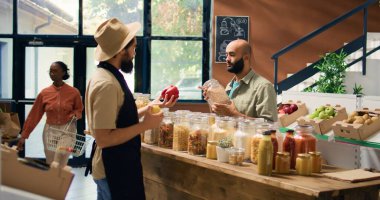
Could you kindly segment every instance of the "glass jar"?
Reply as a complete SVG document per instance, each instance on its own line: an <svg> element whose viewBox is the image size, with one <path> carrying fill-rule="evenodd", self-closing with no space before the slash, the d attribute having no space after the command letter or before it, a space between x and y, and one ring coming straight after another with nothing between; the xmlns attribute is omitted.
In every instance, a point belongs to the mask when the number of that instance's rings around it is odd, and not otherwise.
<svg viewBox="0 0 380 200"><path fill-rule="evenodd" d="M188 153L191 155L206 155L207 139L208 133L209 135L208 122L208 118L204 117L200 117L196 118L193 118L191 122L191 127L188 139Z"/></svg>
<svg viewBox="0 0 380 200"><path fill-rule="evenodd" d="M296 155L303 153L306 153L316 151L316 139L313 135L312 133L313 131L313 127L310 125L299 125L297 126L296 126L295 130L297 134L294 138L295 140L295 151Z"/></svg>
<svg viewBox="0 0 380 200"><path fill-rule="evenodd" d="M173 119L173 113L168 112L164 112L164 116L163 120L160 125L160 130L158 140L158 146L160 147L173 149L173 141L174 123L172 117Z"/></svg>
<svg viewBox="0 0 380 200"><path fill-rule="evenodd" d="M214 113L209 113L208 115L208 119L209 125L210 127L215 124L216 118L216 114Z"/></svg>
<svg viewBox="0 0 380 200"><path fill-rule="evenodd" d="M295 169L295 167L297 155L295 152L295 143L294 134L294 130L290 129L288 129L286 133L286 135L283 144L283 152L288 152L290 156L290 167L291 169Z"/></svg>
<svg viewBox="0 0 380 200"><path fill-rule="evenodd" d="M277 154L275 160L275 169L276 173L285 174L289 174L290 172L290 157L288 152L277 152Z"/></svg>
<svg viewBox="0 0 380 200"><path fill-rule="evenodd" d="M251 153L250 158L251 156L251 162L257 165L258 155L259 144L263 136L263 133L271 128L271 125L268 123L261 123L256 125L256 131L254 135L252 136L251 141Z"/></svg>
<svg viewBox="0 0 380 200"><path fill-rule="evenodd" d="M150 101L150 94L135 93L135 101L137 108L137 109L147 106Z"/></svg>
<svg viewBox="0 0 380 200"><path fill-rule="evenodd" d="M178 151L187 151L188 147L188 138L190 130L189 118L187 116L191 117L191 114L181 113L177 113L177 115L175 117L173 129L173 150Z"/></svg>
<svg viewBox="0 0 380 200"><path fill-rule="evenodd" d="M228 149L229 154L228 163L232 165L236 165L237 163L237 153L235 149L236 148L230 147L232 148Z"/></svg>
<svg viewBox="0 0 380 200"><path fill-rule="evenodd" d="M146 144L150 144L153 145L158 143L158 136L160 131L160 127L155 128L151 129L145 131L144 134L144 141Z"/></svg>
<svg viewBox="0 0 380 200"><path fill-rule="evenodd" d="M273 156L273 147L271 139L271 133L270 131L266 131L265 133L264 131L263 137L260 141L259 145L258 154L257 164L258 166L258 174L267 176L271 176L272 172Z"/></svg>
<svg viewBox="0 0 380 200"><path fill-rule="evenodd" d="M233 134L234 127L230 127L234 124L229 121L232 120L228 117L216 117L216 121L214 125L213 125L211 129L210 134L209 140L212 141L218 141L229 136L232 136Z"/></svg>
<svg viewBox="0 0 380 200"><path fill-rule="evenodd" d="M250 141L252 136L254 132L254 123L251 121L253 120L244 120L238 122L238 126L237 130L234 135L233 141L234 147L239 148L245 149L244 155L244 159L248 159L250 158L251 148L251 143Z"/></svg>
<svg viewBox="0 0 380 200"><path fill-rule="evenodd" d="M270 130L271 134L271 140L273 147L273 169L275 168L276 154L278 151L278 141L276 136L276 132L278 131L275 130Z"/></svg>
<svg viewBox="0 0 380 200"><path fill-rule="evenodd" d="M217 141L208 141L207 146L206 154L206 158L216 160L217 158L216 151Z"/></svg>
<svg viewBox="0 0 380 200"><path fill-rule="evenodd" d="M319 173L321 172L322 164L321 153L319 152L309 152L309 153L311 157L311 169L312 173Z"/></svg>
<svg viewBox="0 0 380 200"><path fill-rule="evenodd" d="M311 175L311 162L310 155L306 153L300 153L302 154L298 154L296 161L296 172L300 175L306 176Z"/></svg>
<svg viewBox="0 0 380 200"><path fill-rule="evenodd" d="M237 165L241 165L239 166L243 165L243 161L245 160L245 149L243 148L237 148L236 152L237 156Z"/></svg>
<svg viewBox="0 0 380 200"><path fill-rule="evenodd" d="M215 79L211 79L207 81L203 84L204 89L205 88L207 88L207 96L208 98L207 103L208 101L209 105L213 105L214 103L229 104L230 104L230 100L226 92L224 87L216 80Z"/></svg>

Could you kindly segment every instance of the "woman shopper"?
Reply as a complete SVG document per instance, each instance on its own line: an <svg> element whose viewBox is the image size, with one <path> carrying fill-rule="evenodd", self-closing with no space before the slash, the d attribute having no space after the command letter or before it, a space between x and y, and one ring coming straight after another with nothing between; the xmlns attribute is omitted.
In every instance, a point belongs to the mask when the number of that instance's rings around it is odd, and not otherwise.
<svg viewBox="0 0 380 200"><path fill-rule="evenodd" d="M58 162L60 167L66 166L69 158L70 152L62 146L62 143L67 143L71 144L75 142L75 135L71 135L63 134L60 130L66 129L76 133L76 120L82 118L82 114L83 106L80 93L77 89L65 83L64 80L66 80L70 77L68 68L66 64L60 61L56 61L51 64L49 72L49 76L53 82L50 86L45 88L39 93L27 118L24 124L20 139L17 146L19 150L22 150L26 139L28 139L31 133L35 129L45 112L46 114L46 123L43 132L43 138L44 150L46 158L46 162L50 164L54 161ZM58 143L53 145L57 145L57 149L54 151L47 149L49 134L54 134L54 136L58 136Z"/></svg>

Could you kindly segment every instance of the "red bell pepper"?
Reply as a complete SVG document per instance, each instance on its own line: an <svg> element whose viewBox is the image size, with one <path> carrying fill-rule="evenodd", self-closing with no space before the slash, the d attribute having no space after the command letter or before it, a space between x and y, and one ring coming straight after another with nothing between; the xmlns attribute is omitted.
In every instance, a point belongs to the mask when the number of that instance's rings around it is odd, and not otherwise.
<svg viewBox="0 0 380 200"><path fill-rule="evenodd" d="M167 87L161 92L161 98L165 98L165 95L167 95L168 101L174 94L174 98L177 99L179 96L179 92L177 87L172 85L171 85Z"/></svg>

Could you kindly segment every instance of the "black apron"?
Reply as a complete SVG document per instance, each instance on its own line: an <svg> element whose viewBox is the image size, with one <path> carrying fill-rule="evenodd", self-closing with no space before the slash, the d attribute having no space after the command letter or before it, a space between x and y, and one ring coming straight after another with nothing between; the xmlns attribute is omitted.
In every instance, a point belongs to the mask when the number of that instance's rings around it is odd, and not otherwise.
<svg viewBox="0 0 380 200"><path fill-rule="evenodd" d="M111 196L113 200L141 200L145 199L142 168L141 161L141 141L140 134L129 141L119 145L102 149L102 157L107 181L109 185ZM124 128L139 123L137 108L132 94L128 87L123 75L117 69L107 62L100 62L98 67L103 68L111 72L119 82L124 92L124 102L118 114L116 128Z"/></svg>

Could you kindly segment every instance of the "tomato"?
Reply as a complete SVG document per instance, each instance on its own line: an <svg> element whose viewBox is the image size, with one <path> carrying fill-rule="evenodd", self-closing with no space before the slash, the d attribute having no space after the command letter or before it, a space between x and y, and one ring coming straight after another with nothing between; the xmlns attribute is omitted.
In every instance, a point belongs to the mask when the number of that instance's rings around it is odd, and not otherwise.
<svg viewBox="0 0 380 200"><path fill-rule="evenodd" d="M177 87L172 85L171 85L167 87L161 92L161 98L165 98L165 95L167 95L168 101L173 95L176 100L179 96L179 92Z"/></svg>

